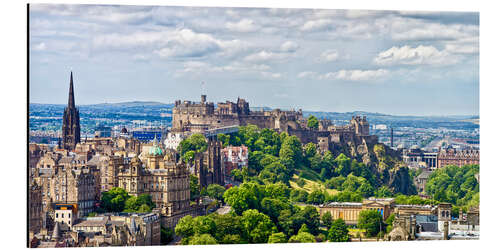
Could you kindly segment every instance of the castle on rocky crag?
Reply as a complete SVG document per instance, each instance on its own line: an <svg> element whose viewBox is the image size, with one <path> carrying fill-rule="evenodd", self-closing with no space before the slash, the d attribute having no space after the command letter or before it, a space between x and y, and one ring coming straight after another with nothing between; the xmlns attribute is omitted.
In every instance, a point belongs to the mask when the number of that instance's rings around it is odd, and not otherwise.
<svg viewBox="0 0 500 250"><path fill-rule="evenodd" d="M183 101L177 100L172 111L172 128L171 132L188 134L193 133L203 133L210 129L214 129L235 126L243 126L251 124L258 126L260 128L266 128L296 136L305 144L311 142L318 144L320 151L324 152L328 150L342 152L354 157L358 157L364 161L368 161L370 145L378 143L378 137L375 135L370 135L369 124L365 116L353 116L349 124L343 126L335 125L329 120L320 120L318 128L309 128L307 125L307 119L303 117L302 110L294 111L296 110L287 111L276 109L269 111L250 111L249 104L245 99L238 98L236 103L229 101L215 105L213 102L207 102L206 95L201 95L201 102Z"/></svg>
<svg viewBox="0 0 500 250"><path fill-rule="evenodd" d="M224 103L218 103L216 108L213 102L206 102L206 95L202 95L200 103L188 101L183 101L177 100L172 111L172 132L183 132L202 133L208 129L231 126L243 126L253 124L261 128L265 128L276 129L282 131L287 131L289 127L296 128L303 118L301 110L297 111L284 111L277 109L270 111L250 111L249 103L242 99L238 98L237 103L227 101Z"/></svg>

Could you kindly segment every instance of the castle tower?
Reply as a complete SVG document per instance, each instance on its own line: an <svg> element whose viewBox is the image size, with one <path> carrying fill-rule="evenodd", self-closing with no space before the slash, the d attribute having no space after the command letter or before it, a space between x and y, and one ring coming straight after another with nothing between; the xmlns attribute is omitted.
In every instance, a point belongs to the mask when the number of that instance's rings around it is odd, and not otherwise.
<svg viewBox="0 0 500 250"><path fill-rule="evenodd" d="M62 148L69 150L74 150L76 144L80 142L80 125L79 120L80 122L79 111L75 105L74 93L72 72L71 71L70 80L69 97L68 102L68 106L64 110L62 130Z"/></svg>

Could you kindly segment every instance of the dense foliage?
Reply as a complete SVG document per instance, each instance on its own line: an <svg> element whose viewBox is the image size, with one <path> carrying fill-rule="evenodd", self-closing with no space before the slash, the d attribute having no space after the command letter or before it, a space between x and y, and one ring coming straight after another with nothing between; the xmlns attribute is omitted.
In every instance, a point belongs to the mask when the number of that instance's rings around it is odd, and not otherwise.
<svg viewBox="0 0 500 250"><path fill-rule="evenodd" d="M156 206L149 194L142 194L137 197L129 195L124 189L118 187L114 187L107 192L103 192L101 198L101 207L100 212L137 212L141 213L150 212Z"/></svg>
<svg viewBox="0 0 500 250"><path fill-rule="evenodd" d="M186 162L191 162L194 158L194 154L206 151L208 145L205 137L201 134L196 133L194 134L193 134L189 137L181 141L177 149L181 156Z"/></svg>
<svg viewBox="0 0 500 250"><path fill-rule="evenodd" d="M347 226L343 220L339 218L334 221L333 222L329 230L328 231L328 240L332 242L347 242L349 239L349 232ZM330 213L325 213L328 214Z"/></svg>
<svg viewBox="0 0 500 250"><path fill-rule="evenodd" d="M358 220L358 227L366 230L366 235L371 237L376 236L379 232L383 230L384 223L383 220L382 216L378 211L374 210L363 210L359 213Z"/></svg>
<svg viewBox="0 0 500 250"><path fill-rule="evenodd" d="M433 172L430 176L425 189L426 193L436 200L444 202L448 202L458 206L462 206L466 208L479 205L479 184L475 178L475 174L479 173L479 165L466 165L461 167L453 166L447 166Z"/></svg>

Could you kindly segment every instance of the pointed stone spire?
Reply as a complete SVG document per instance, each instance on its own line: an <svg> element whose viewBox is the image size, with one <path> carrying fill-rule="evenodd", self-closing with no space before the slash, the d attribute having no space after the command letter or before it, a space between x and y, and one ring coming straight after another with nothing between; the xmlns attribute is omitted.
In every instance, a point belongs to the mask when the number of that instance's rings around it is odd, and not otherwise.
<svg viewBox="0 0 500 250"><path fill-rule="evenodd" d="M74 108L75 106L74 94L73 79L72 71L71 70L70 81L69 97L68 102L68 108Z"/></svg>
<svg viewBox="0 0 500 250"><path fill-rule="evenodd" d="M56 222L54 228L53 232L52 239L55 239L56 240L60 238L60 231L59 222Z"/></svg>

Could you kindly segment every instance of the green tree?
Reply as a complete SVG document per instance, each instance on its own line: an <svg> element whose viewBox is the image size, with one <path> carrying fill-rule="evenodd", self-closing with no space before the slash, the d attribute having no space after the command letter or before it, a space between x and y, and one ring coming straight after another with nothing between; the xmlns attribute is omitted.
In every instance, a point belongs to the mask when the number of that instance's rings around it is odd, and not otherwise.
<svg viewBox="0 0 500 250"><path fill-rule="evenodd" d="M186 160L192 160L194 153L198 153L207 151L208 144L205 137L201 134L197 133L194 134L193 134L189 137L181 141L178 147L178 151L182 157ZM184 155L189 152L193 152L187 157ZM187 159L187 158L191 158L192 159Z"/></svg>
<svg viewBox="0 0 500 250"><path fill-rule="evenodd" d="M308 197L308 195L307 191L303 190L301 190L293 189L290 194L290 197L291 201L298 202L306 202Z"/></svg>
<svg viewBox="0 0 500 250"><path fill-rule="evenodd" d="M377 235L381 230L383 225L383 220L381 215L378 211L374 210L363 210L359 213L358 222L358 227L362 229L365 229L367 235L372 237Z"/></svg>
<svg viewBox="0 0 500 250"><path fill-rule="evenodd" d="M316 205L321 204L323 204L325 200L325 196L324 192L318 189L317 189L308 194L307 203L316 204Z"/></svg>
<svg viewBox="0 0 500 250"><path fill-rule="evenodd" d="M216 230L216 226L215 222L213 218L208 216L198 216L193 219L193 229L195 234L200 235L205 234L209 234L214 235Z"/></svg>
<svg viewBox="0 0 500 250"><path fill-rule="evenodd" d="M173 235L174 233L172 229L168 228L161 227L161 235L160 233L161 239L161 245L166 245L173 240L174 235Z"/></svg>
<svg viewBox="0 0 500 250"><path fill-rule="evenodd" d="M245 183L237 187L238 186L232 187L225 191L224 195L223 195L225 203L231 206L234 211L240 216L245 210L254 208L258 208L261 195L258 189L257 185L253 184Z"/></svg>
<svg viewBox="0 0 500 250"><path fill-rule="evenodd" d="M279 233L274 233L269 236L269 238L268 243L285 243L287 242L286 235L282 232L277 232Z"/></svg>
<svg viewBox="0 0 500 250"><path fill-rule="evenodd" d="M315 156L317 151L316 146L316 144L312 143L307 143L304 147L304 155L307 159L308 158Z"/></svg>
<svg viewBox="0 0 500 250"><path fill-rule="evenodd" d="M198 182L198 177L195 177L197 176L191 174L190 177L190 197L191 201L193 201L199 198L200 194L200 190Z"/></svg>
<svg viewBox="0 0 500 250"><path fill-rule="evenodd" d="M180 219L175 228L175 234L183 238L187 238L190 237L194 235L194 220L192 216L188 215Z"/></svg>
<svg viewBox="0 0 500 250"><path fill-rule="evenodd" d="M324 226L328 228L330 228L332 224L333 220L332 216L330 212L325 212L321 217L321 221L322 221Z"/></svg>
<svg viewBox="0 0 500 250"><path fill-rule="evenodd" d="M271 220L268 216L254 209L250 209L243 212L241 221L244 229L246 233L249 237L249 243L266 243L269 237L274 231L273 229L274 225Z"/></svg>
<svg viewBox="0 0 500 250"><path fill-rule="evenodd" d="M223 199L223 195L225 191L225 188L222 186L218 184L209 184L206 190L207 195L212 198L219 200L221 200Z"/></svg>
<svg viewBox="0 0 500 250"><path fill-rule="evenodd" d="M236 243L244 243L243 239L248 237L243 234L244 230L241 224L241 217L231 213L220 215L216 213L209 214L213 219L216 225L216 231L214 235L217 241L225 244ZM229 235L236 235L238 236L237 240L234 236L229 237L225 237Z"/></svg>
<svg viewBox="0 0 500 250"><path fill-rule="evenodd" d="M114 187L109 190L110 191L104 192L102 193L101 200L102 208L107 212L122 212L124 209L126 200L130 197L128 193L123 189L118 187Z"/></svg>
<svg viewBox="0 0 500 250"><path fill-rule="evenodd" d="M217 242L214 237L209 234L204 234L200 235L196 235L192 237L189 241L189 245L208 245L217 244Z"/></svg>
<svg viewBox="0 0 500 250"><path fill-rule="evenodd" d="M312 243L316 242L314 235L311 234L307 232L301 232L297 234L291 237L290 236L289 243Z"/></svg>
<svg viewBox="0 0 500 250"><path fill-rule="evenodd" d="M312 115L308 117L307 123L307 127L310 128L317 129L319 126L319 122L317 118L314 116Z"/></svg>
<svg viewBox="0 0 500 250"><path fill-rule="evenodd" d="M387 226L386 227L386 232L389 233L392 231L393 226L393 222L395 218L395 214L394 213L390 215L384 222Z"/></svg>
<svg viewBox="0 0 500 250"><path fill-rule="evenodd" d="M332 242L347 242L349 238L349 232L347 226L344 221L341 218L334 220L328 232L328 240Z"/></svg>

